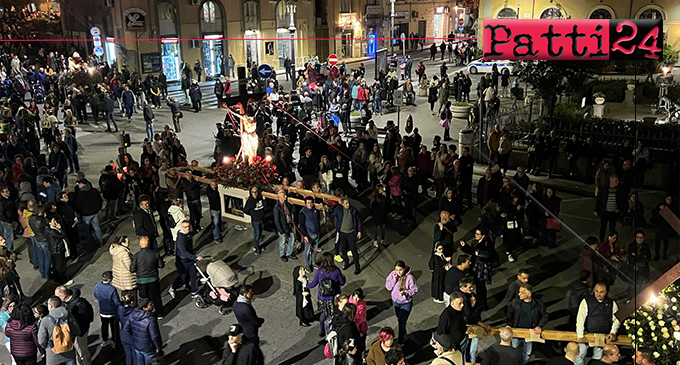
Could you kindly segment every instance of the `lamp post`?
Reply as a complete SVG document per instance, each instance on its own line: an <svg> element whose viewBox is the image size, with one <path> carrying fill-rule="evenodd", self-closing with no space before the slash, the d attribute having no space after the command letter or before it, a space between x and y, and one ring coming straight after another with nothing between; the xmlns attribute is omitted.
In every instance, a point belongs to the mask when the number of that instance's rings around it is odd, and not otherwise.
<svg viewBox="0 0 680 365"><path fill-rule="evenodd" d="M391 21L390 32L391 55L395 54L394 53L394 45L395 31L394 27L395 9L395 0L390 0L391 4L391 13L390 17Z"/></svg>
<svg viewBox="0 0 680 365"><path fill-rule="evenodd" d="M289 28L291 44L291 64L292 74L291 80L292 82L291 91L296 88L296 77L295 54L295 35L296 29L294 21L294 15L296 11L296 0L287 0L287 4L286 4L288 12L290 15L290 23Z"/></svg>

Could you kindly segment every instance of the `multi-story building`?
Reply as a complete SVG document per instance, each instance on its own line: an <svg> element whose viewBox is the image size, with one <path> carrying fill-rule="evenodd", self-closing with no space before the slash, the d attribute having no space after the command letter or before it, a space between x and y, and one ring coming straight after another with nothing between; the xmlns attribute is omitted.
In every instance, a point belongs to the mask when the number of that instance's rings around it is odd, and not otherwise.
<svg viewBox="0 0 680 365"><path fill-rule="evenodd" d="M71 0L62 0L62 8L69 7L70 18L80 20L76 22L64 22L67 35L73 39L86 39L88 52L93 49L88 27L97 26L101 27L106 59L143 72L157 72L162 68L170 81L179 81L182 61L190 64L192 68L196 60L200 61L205 74L216 74L222 71L229 54L233 55L236 65L243 65L250 61L260 64L267 63L278 69L283 67L283 61L292 54L291 30L294 29L294 51L298 65L302 64L306 57L317 54L315 36L316 18L314 2L310 0L99 0L93 0L81 7L81 1ZM292 19L294 28L290 28Z"/></svg>
<svg viewBox="0 0 680 365"><path fill-rule="evenodd" d="M680 45L680 3L676 0L627 0L623 1L603 0L571 0L567 1L553 0L480 0L479 13L479 20L501 18L516 19L564 19L568 18L581 19L663 19L665 42L677 49ZM478 32L480 39L483 32ZM481 21L477 25L481 28Z"/></svg>

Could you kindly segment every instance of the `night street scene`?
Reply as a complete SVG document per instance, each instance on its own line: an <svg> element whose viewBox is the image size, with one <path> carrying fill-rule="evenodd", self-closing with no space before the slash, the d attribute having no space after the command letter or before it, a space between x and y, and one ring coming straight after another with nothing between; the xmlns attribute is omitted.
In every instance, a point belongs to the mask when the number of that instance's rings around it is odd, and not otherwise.
<svg viewBox="0 0 680 365"><path fill-rule="evenodd" d="M680 365L680 1L522 0L179 0L0 0L0 342L0 365L469 365ZM529 22L541 20L546 24L605 24L612 59L484 59L492 39L483 22ZM580 50L570 42L600 42L597 33L579 36L576 28L555 38L567 53Z"/></svg>

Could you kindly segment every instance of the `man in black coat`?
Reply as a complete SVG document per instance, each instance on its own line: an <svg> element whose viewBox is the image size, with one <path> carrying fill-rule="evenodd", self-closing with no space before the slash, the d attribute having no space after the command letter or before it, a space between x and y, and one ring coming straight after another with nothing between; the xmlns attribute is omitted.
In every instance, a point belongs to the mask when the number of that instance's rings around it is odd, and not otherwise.
<svg viewBox="0 0 680 365"><path fill-rule="evenodd" d="M244 336L243 329L238 323L231 325L227 334L228 338L223 355L222 365L264 365L264 358L258 344Z"/></svg>
<svg viewBox="0 0 680 365"><path fill-rule="evenodd" d="M157 226L153 213L150 208L150 197L146 195L141 195L139 198L139 206L133 211L133 220L135 229L135 233L138 238L147 237L152 248L157 250L157 243L156 238L159 237ZM146 295L141 297L147 297Z"/></svg>
<svg viewBox="0 0 680 365"><path fill-rule="evenodd" d="M116 220L116 208L118 199L121 191L124 187L124 183L120 181L116 173L111 165L107 165L101 173L99 180L99 186L103 197L106 201L105 220Z"/></svg>
<svg viewBox="0 0 680 365"><path fill-rule="evenodd" d="M241 287L237 300L233 305L233 311L239 323L243 328L243 332L248 339L252 340L255 344L259 344L260 341L258 333L259 329L265 321L264 319L259 317L251 303L254 293L250 285L245 285Z"/></svg>
<svg viewBox="0 0 680 365"><path fill-rule="evenodd" d="M189 210L189 214L192 227L195 233L204 229L200 226L201 214L202 210L200 197L201 188L201 184L195 179L193 174L189 171L185 172L181 181L182 189L186 195L186 198Z"/></svg>
<svg viewBox="0 0 680 365"><path fill-rule="evenodd" d="M79 189L76 195L75 202L76 211L81 215L81 225L83 232L83 234L87 242L90 243L90 227L94 230L95 235L99 242L103 243L98 214L102 207L102 199L98 190L92 186L92 185L87 179L80 179L76 181Z"/></svg>
<svg viewBox="0 0 680 365"><path fill-rule="evenodd" d="M114 118L114 102L111 96L107 93L104 98L103 102L105 110L105 119L107 126L106 132L118 132L118 128ZM116 130L111 130L111 122L115 129Z"/></svg>
<svg viewBox="0 0 680 365"><path fill-rule="evenodd" d="M451 338L454 349L461 351L468 339L467 334L467 326L462 311L464 303L464 295L458 292L452 292L450 299L450 304L440 315L436 332L442 334L448 334Z"/></svg>
<svg viewBox="0 0 680 365"><path fill-rule="evenodd" d="M150 247L149 238L145 237L139 237L140 251L134 254L130 266L130 272L135 273L140 297L143 298L150 298L153 302L156 318L163 319L164 312L161 294L159 275L159 269L164 267L164 262L156 250Z"/></svg>

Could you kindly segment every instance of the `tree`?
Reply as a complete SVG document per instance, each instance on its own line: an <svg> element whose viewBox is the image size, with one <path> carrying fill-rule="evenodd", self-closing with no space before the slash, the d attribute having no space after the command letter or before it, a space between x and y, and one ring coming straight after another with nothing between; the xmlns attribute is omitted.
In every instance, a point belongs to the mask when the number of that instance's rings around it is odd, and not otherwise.
<svg viewBox="0 0 680 365"><path fill-rule="evenodd" d="M518 74L520 81L527 83L532 87L536 94L544 100L544 105L547 111L548 115L552 115L559 94L573 92L581 89L587 80L592 79L605 67L606 63L602 61L580 61L576 62L568 61L529 61L523 66Z"/></svg>

